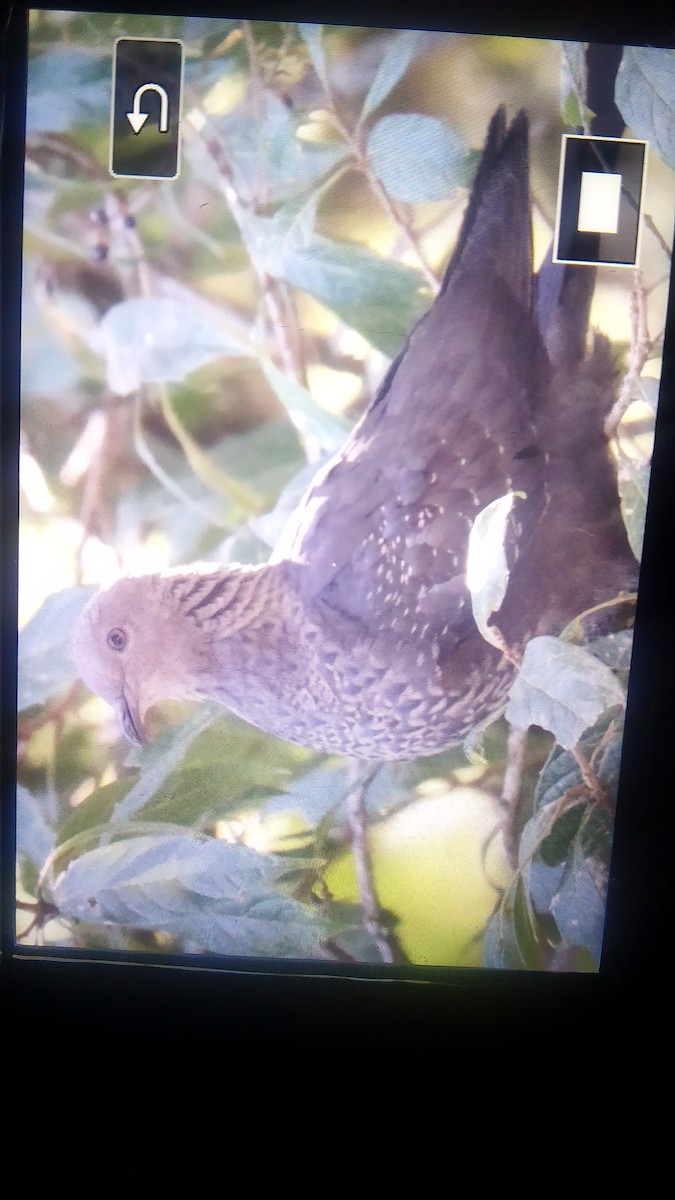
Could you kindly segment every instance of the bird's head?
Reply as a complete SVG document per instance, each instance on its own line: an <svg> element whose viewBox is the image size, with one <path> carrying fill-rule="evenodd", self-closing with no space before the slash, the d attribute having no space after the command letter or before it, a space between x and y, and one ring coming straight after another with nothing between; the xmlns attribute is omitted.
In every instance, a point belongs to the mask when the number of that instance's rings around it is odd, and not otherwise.
<svg viewBox="0 0 675 1200"><path fill-rule="evenodd" d="M181 642L180 630L176 627L176 612L169 605L161 576L142 576L121 579L95 595L84 608L75 626L72 641L72 652L79 675L88 687L113 707L125 736L136 745L144 742L143 724L147 711L158 700L166 698L187 699L186 686L179 681L189 677L183 669L177 669L177 657L184 659L186 646L178 649Z"/></svg>

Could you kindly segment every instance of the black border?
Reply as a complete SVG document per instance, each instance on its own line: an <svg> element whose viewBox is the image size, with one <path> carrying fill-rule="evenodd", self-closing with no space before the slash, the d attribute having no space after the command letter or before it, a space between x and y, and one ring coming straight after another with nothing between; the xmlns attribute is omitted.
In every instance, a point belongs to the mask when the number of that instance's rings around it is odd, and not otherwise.
<svg viewBox="0 0 675 1200"><path fill-rule="evenodd" d="M440 969L432 975L411 971L411 981L378 980L372 967L343 976L315 965L286 964L280 972L242 960L225 971L178 964L97 959L59 951L13 954L12 929L4 929L3 979L11 1004L11 1028L23 1046L60 1044L71 1055L113 1038L128 1045L190 1050L201 1044L219 1048L224 1044L307 1053L381 1049L398 1060L403 1053L431 1055L435 1067L448 1051L465 1061L478 1054L511 1052L525 1065L550 1046L555 1057L573 1046L598 1086L609 1059L660 1045L670 1021L670 974L667 964L673 917L671 867L673 681L675 677L675 633L669 564L675 540L675 304L671 296L635 641L602 968L597 977ZM3 395L2 417L3 487L2 697L4 912L13 912L13 764L15 757L16 573L19 299L23 91L25 86L24 3L11 5L11 20L2 26L5 85L2 179ZM292 0L277 4L244 0L240 6L198 4L195 15L246 15L254 19L293 18L388 27L452 28L456 31L674 46L675 24L671 11L618 3L609 10L583 3L520 4L517 8L486 0L443 11L429 0L418 2L371 0L367 10L350 0ZM89 11L129 11L128 5L90 3L35 6ZM166 13L186 5L142 4L144 12Z"/></svg>
<svg viewBox="0 0 675 1200"><path fill-rule="evenodd" d="M645 141L571 134L564 137L561 157L559 210L553 248L553 262L630 267L639 266L639 257L645 178L648 167L648 146ZM629 200L619 203L618 226L614 233L577 229L583 171L597 169L598 163L593 154L593 148L597 145L596 155L601 155L606 162L605 170L619 170L622 191L627 191ZM631 201L637 190L637 203Z"/></svg>

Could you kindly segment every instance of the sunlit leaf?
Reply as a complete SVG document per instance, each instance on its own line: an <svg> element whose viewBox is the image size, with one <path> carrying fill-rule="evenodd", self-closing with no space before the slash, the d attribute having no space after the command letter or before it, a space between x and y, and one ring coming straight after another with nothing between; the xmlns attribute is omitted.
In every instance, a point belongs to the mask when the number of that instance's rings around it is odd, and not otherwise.
<svg viewBox="0 0 675 1200"><path fill-rule="evenodd" d="M126 300L110 308L89 340L91 347L106 359L108 385L117 395L129 395L146 382L181 381L193 370L225 354L234 355L248 354L251 350L237 341L205 314L181 302L165 297L141 297Z"/></svg>
<svg viewBox="0 0 675 1200"><path fill-rule="evenodd" d="M370 166L392 197L407 202L435 201L450 198L460 184L467 183L467 152L465 144L455 132L437 118L413 113L384 115L373 127L368 137L367 152Z"/></svg>
<svg viewBox="0 0 675 1200"><path fill-rule="evenodd" d="M59 825L57 841L59 845L82 835L107 823L110 819L115 808L133 785L133 776L126 776L97 788L71 811Z"/></svg>
<svg viewBox="0 0 675 1200"><path fill-rule="evenodd" d="M283 794L273 797L266 801L262 812L267 815L282 812L292 812L302 816L310 827L314 827L332 810L338 807L344 800L347 789L347 768L341 764L325 765L304 774L289 785Z"/></svg>
<svg viewBox="0 0 675 1200"><path fill-rule="evenodd" d="M306 192L344 158L347 150L342 143L326 146L297 137L298 117L275 93L268 89L261 92L256 111L242 105L229 114L211 117L213 125L225 145L238 199L247 208L238 213L240 221L265 198L265 202L287 203L294 197ZM185 149L187 162L198 177L218 188L222 182L220 164L209 153L201 138L186 138Z"/></svg>
<svg viewBox="0 0 675 1200"><path fill-rule="evenodd" d="M505 546L509 517L517 499L525 499L523 492L510 492L486 506L474 520L469 537L467 560L466 581L471 597L472 609L477 626L485 640L498 647L503 644L490 623L491 616L499 610L506 594L510 572L507 560Z"/></svg>
<svg viewBox="0 0 675 1200"><path fill-rule="evenodd" d="M625 703L624 691L610 670L587 650L552 637L537 637L528 642L519 674L513 686L506 712L507 719L515 726L521 728L537 725L552 732L560 744L569 749L576 745L584 731L594 724L608 706Z"/></svg>
<svg viewBox="0 0 675 1200"><path fill-rule="evenodd" d="M96 53L79 46L67 49L56 47L29 59L28 71L27 132L34 135L43 131L58 132L70 131L75 126L105 122L110 111L110 53Z"/></svg>
<svg viewBox="0 0 675 1200"><path fill-rule="evenodd" d="M266 377L289 414L294 426L302 437L314 439L324 452L332 452L338 449L345 440L350 428L349 423L339 416L331 413L321 407L306 388L276 367L268 359L261 364Z"/></svg>
<svg viewBox="0 0 675 1200"><path fill-rule="evenodd" d="M391 42L379 65L372 83L364 101L360 119L362 120L373 113L383 102L403 76L423 43L424 35L419 31L411 30L398 33Z"/></svg>
<svg viewBox="0 0 675 1200"><path fill-rule="evenodd" d="M305 464L282 490L273 509L259 517L254 517L249 520L249 525L269 548L276 547L289 520L293 518L297 509L321 464Z"/></svg>
<svg viewBox="0 0 675 1200"><path fill-rule="evenodd" d="M119 811L122 818L132 810L146 820L157 820L191 824L220 819L262 801L271 793L275 793L310 761L316 761L310 753L268 735L225 712L214 717L213 709L200 709L188 723L177 730L167 730L160 738L156 757L151 753L153 746L133 753L140 770L135 792ZM180 743L174 755L173 741ZM208 719L201 727L201 714Z"/></svg>
<svg viewBox="0 0 675 1200"><path fill-rule="evenodd" d="M187 749L197 736L203 731L213 718L213 711L205 705L179 731L172 730L141 750L138 755L141 768L139 778L127 794L116 806L111 816L111 822L126 821L140 812L184 758Z"/></svg>
<svg viewBox="0 0 675 1200"><path fill-rule="evenodd" d="M386 260L361 247L339 243L316 234L308 248L291 250L269 243L266 264L271 273L314 296L340 317L346 325L357 330L373 345L392 358L397 353L406 334L428 305L423 294L421 277L417 271L397 263Z"/></svg>
<svg viewBox="0 0 675 1200"><path fill-rule="evenodd" d="M622 459L617 476L622 516L631 549L637 560L641 559L646 517L646 511L650 477L650 465L631 459Z"/></svg>
<svg viewBox="0 0 675 1200"><path fill-rule="evenodd" d="M584 102L586 65L585 58L586 47L584 42L561 42L561 79L560 83L561 111L565 125L571 128L588 127L593 114Z"/></svg>
<svg viewBox="0 0 675 1200"><path fill-rule="evenodd" d="M220 469L209 455L194 440L178 418L168 393L163 388L159 397L162 412L169 428L181 446L193 472L207 487L228 499L234 507L234 512L240 519L259 508L259 497L253 489Z"/></svg>
<svg viewBox="0 0 675 1200"><path fill-rule="evenodd" d="M320 192L316 191L308 197L304 196L289 202L279 208L270 219L270 225L276 232L282 247L288 251L306 248L310 243L314 234L317 209L320 197Z"/></svg>

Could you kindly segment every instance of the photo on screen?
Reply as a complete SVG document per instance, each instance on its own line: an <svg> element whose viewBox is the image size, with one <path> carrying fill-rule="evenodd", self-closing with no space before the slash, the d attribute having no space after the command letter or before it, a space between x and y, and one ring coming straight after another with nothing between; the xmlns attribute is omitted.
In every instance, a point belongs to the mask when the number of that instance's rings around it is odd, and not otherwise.
<svg viewBox="0 0 675 1200"><path fill-rule="evenodd" d="M600 970L626 699L670 277L675 190L673 50L404 29L34 10L29 27L23 254L20 479L16 945L220 965L242 960L394 974L452 967L591 973Z"/></svg>

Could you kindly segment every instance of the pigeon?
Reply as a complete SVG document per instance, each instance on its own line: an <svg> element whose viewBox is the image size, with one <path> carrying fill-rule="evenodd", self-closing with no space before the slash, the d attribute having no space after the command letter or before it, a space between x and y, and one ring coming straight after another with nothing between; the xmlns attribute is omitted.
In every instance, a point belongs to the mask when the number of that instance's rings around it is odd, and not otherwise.
<svg viewBox="0 0 675 1200"><path fill-rule="evenodd" d="M147 711L165 698L215 701L273 735L323 752L382 762L424 757L459 743L505 706L526 643L539 634L557 635L579 614L636 588L637 568L622 521L616 474L603 424L616 398L617 374L608 340L587 330L595 270L547 262L537 276L533 271L528 118L522 110L509 125L503 107L492 117L456 244L436 299L410 333L370 404L338 453L319 469L267 563L255 566L201 564L120 579L91 598L77 621L72 643L81 680L113 706L126 737L142 743ZM497 548L503 588L481 629L467 578L473 531L494 512L502 514Z"/></svg>

